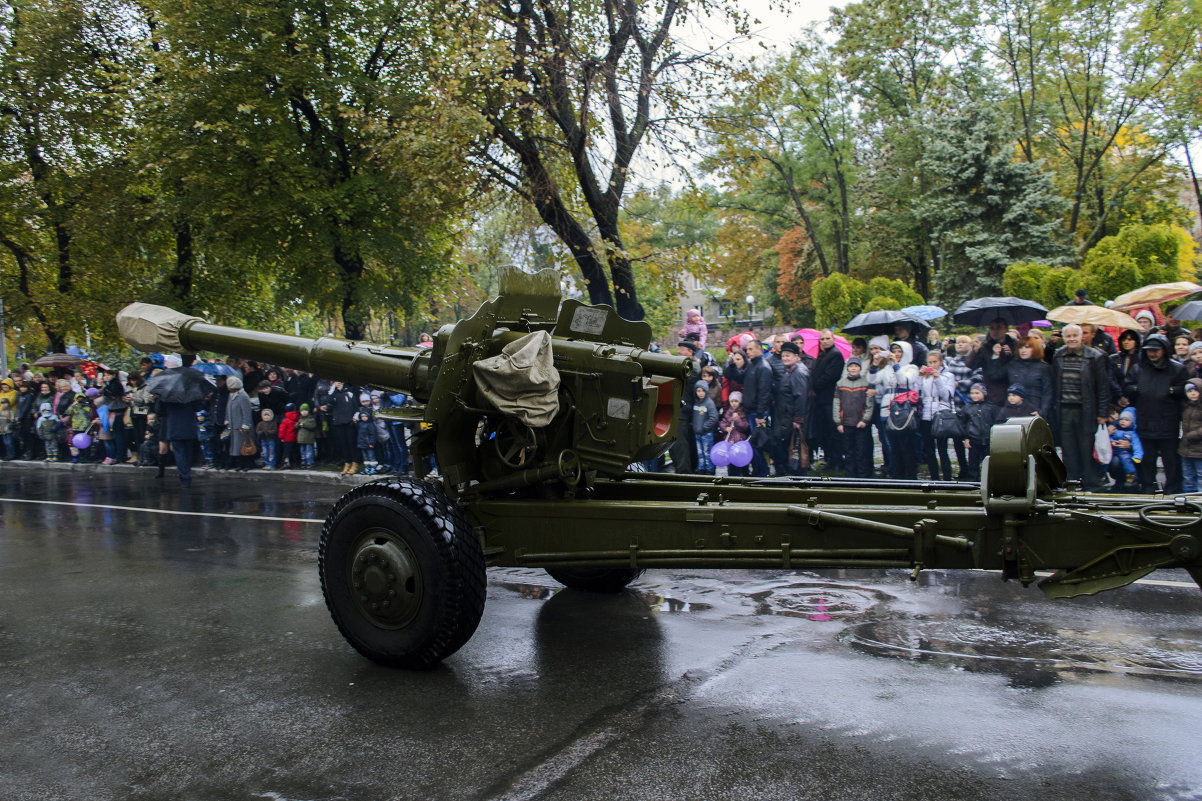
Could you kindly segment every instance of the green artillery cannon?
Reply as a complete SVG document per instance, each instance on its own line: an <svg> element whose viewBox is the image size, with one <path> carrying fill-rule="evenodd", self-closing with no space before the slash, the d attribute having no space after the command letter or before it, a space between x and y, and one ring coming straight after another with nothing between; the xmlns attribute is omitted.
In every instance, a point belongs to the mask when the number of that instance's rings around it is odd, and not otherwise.
<svg viewBox="0 0 1202 801"><path fill-rule="evenodd" d="M424 424L412 447L417 465L432 453L438 464L437 480L392 477L355 487L336 502L323 524L318 565L326 604L345 639L368 658L389 665L425 668L451 655L471 637L483 614L487 566L539 567L570 588L619 591L647 568L901 568L982 569L1040 587L1050 598L1068 597L1122 587L1157 569L1182 568L1202 584L1202 502L1192 497L1095 496L1066 481L1047 423L1032 417L995 427L980 483L690 476L630 472L628 465L664 454L674 439L682 386L693 367L689 359L650 352L650 326L621 319L611 308L561 299L557 273L510 270L503 274L500 293L469 318L440 329L432 348L387 347L326 337L318 340L222 327L160 307L132 303L117 316L127 341L142 349L233 353L342 380L409 393L420 404L386 411L395 419Z"/></svg>

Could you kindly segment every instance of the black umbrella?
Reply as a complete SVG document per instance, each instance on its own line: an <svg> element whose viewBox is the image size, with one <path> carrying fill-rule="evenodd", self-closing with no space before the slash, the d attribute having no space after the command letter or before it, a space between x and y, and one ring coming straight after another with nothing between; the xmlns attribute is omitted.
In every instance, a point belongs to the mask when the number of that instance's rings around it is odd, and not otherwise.
<svg viewBox="0 0 1202 801"><path fill-rule="evenodd" d="M147 391L164 402L185 404L203 400L213 388L202 372L186 367L179 367L165 370L157 374L147 382Z"/></svg>
<svg viewBox="0 0 1202 801"><path fill-rule="evenodd" d="M841 328L842 333L860 335L875 335L880 334L893 335L895 323L909 323L911 334L927 332L931 326L929 322L912 314L896 310L877 310L859 314Z"/></svg>
<svg viewBox="0 0 1202 801"><path fill-rule="evenodd" d="M1167 313L1168 315L1177 320L1202 321L1202 301L1194 300L1183 304Z"/></svg>
<svg viewBox="0 0 1202 801"><path fill-rule="evenodd" d="M987 297L967 301L956 310L953 317L955 323L977 327L987 327L993 320L1001 318L1008 325L1016 325L1046 319L1047 308L1033 301L1012 297Z"/></svg>

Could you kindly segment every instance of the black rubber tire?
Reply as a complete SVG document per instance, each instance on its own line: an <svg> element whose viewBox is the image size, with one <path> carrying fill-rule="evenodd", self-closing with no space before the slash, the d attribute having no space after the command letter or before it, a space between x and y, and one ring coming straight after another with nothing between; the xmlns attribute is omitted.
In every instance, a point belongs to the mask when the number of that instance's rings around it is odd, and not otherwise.
<svg viewBox="0 0 1202 801"><path fill-rule="evenodd" d="M321 585L326 604L340 632L355 649L371 660L384 665L414 669L429 669L459 649L475 632L484 611L487 581L481 544L462 510L436 484L412 478L399 477L361 485L342 496L331 510L323 526L318 554Z"/></svg>
<svg viewBox="0 0 1202 801"><path fill-rule="evenodd" d="M546 572L554 579L569 588L596 592L614 593L620 591L644 573L644 569L612 568L546 568Z"/></svg>

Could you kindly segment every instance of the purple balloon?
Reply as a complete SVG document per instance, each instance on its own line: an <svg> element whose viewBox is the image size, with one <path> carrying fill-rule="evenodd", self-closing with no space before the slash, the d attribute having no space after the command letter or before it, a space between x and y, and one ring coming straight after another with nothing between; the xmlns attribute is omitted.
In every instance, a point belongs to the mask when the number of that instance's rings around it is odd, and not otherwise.
<svg viewBox="0 0 1202 801"><path fill-rule="evenodd" d="M730 463L737 467L745 467L752 461L753 453L753 447L746 441L741 441L731 445L730 458Z"/></svg>
<svg viewBox="0 0 1202 801"><path fill-rule="evenodd" d="M725 466L731 463L731 445L726 441L720 441L713 446L710 453L710 459L713 464L717 466Z"/></svg>
<svg viewBox="0 0 1202 801"><path fill-rule="evenodd" d="M81 450L85 450L90 447L92 440L88 434L81 432L74 435L71 441L73 446Z"/></svg>

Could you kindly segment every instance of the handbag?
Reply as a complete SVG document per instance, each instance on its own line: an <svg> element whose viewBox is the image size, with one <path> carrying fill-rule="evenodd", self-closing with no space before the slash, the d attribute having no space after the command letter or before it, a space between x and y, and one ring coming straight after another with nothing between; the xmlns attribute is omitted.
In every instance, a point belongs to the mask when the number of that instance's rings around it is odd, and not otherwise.
<svg viewBox="0 0 1202 801"><path fill-rule="evenodd" d="M794 428L790 438L788 460L790 471L808 470L811 466L811 454L802 429Z"/></svg>
<svg viewBox="0 0 1202 801"><path fill-rule="evenodd" d="M919 403L917 391L910 390L898 393L890 400L887 425L890 430L901 431L917 428L918 423Z"/></svg>
<svg viewBox="0 0 1202 801"><path fill-rule="evenodd" d="M761 451L766 450L772 441L772 435L770 427L757 425L753 427L748 440L754 449Z"/></svg>
<svg viewBox="0 0 1202 801"><path fill-rule="evenodd" d="M956 413L948 408L937 411L932 419L932 434L936 440L948 439L961 440L965 438L962 422Z"/></svg>
<svg viewBox="0 0 1202 801"><path fill-rule="evenodd" d="M240 455L245 456L254 456L258 451L257 447L250 432L244 432L240 450Z"/></svg>

